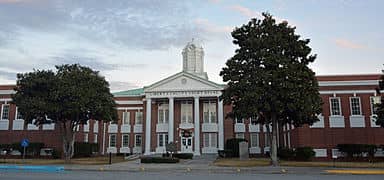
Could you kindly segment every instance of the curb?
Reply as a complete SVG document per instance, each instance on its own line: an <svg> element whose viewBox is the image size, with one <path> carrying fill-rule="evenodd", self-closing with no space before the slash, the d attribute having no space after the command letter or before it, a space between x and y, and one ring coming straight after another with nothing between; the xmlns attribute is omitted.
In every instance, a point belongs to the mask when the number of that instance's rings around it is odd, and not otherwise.
<svg viewBox="0 0 384 180"><path fill-rule="evenodd" d="M11 170L26 171L30 171L47 172L58 172L63 171L65 170L63 166L34 166L10 165L0 165L0 170Z"/></svg>
<svg viewBox="0 0 384 180"><path fill-rule="evenodd" d="M344 174L361 175L384 175L384 170L380 170L364 169L338 169L336 170L324 170L329 174Z"/></svg>

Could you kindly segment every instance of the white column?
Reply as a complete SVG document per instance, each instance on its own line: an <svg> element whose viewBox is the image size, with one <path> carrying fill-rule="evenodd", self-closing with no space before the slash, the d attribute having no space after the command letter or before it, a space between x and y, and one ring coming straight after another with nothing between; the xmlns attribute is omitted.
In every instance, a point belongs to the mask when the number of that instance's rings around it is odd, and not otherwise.
<svg viewBox="0 0 384 180"><path fill-rule="evenodd" d="M169 117L168 126L169 124L168 131L168 143L173 142L174 140L174 99L173 97L169 97Z"/></svg>
<svg viewBox="0 0 384 180"><path fill-rule="evenodd" d="M146 101L146 120L145 137L145 155L149 155L150 154L151 138L151 98L147 98Z"/></svg>
<svg viewBox="0 0 384 180"><path fill-rule="evenodd" d="M218 132L219 130L218 135L218 140L219 150L224 150L224 124L223 113L224 115L223 110L223 101L219 99L218 100Z"/></svg>
<svg viewBox="0 0 384 180"><path fill-rule="evenodd" d="M196 156L200 156L200 126L199 109L199 97L194 97L194 127L195 131L194 134L195 144L195 148L194 155Z"/></svg>

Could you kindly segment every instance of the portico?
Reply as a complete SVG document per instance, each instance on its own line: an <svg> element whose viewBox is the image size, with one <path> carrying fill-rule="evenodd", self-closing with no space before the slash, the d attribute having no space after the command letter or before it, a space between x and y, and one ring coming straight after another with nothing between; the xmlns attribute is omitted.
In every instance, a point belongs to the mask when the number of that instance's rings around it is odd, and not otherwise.
<svg viewBox="0 0 384 180"><path fill-rule="evenodd" d="M221 92L219 89L213 90L199 90L159 91L148 89L143 90L145 91L146 110L145 141L145 154L161 153L165 152L165 139L168 143L173 142L178 143L178 151L183 152L194 153L194 155L199 155L202 153L217 153L217 149L224 149L224 138L223 104L219 99ZM201 138L208 140L206 144L201 143ZM157 139L151 139L155 137Z"/></svg>

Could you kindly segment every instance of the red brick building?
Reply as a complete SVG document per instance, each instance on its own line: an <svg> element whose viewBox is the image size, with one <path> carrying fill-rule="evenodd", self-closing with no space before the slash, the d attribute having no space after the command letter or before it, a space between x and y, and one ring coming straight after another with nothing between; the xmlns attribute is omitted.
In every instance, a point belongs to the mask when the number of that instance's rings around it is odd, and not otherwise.
<svg viewBox="0 0 384 180"><path fill-rule="evenodd" d="M143 88L136 89L114 93L119 117L116 124L90 120L88 124L79 127L76 140L82 142L94 142L99 144L101 155L108 152L117 153L142 153L146 154L163 153L167 142L176 142L178 146L178 151L193 153L197 155L212 153L224 148L225 139L236 137L248 139L249 145L249 153L257 155L263 154L269 150L265 133L265 125L261 126L253 123L252 119L234 120L226 117L231 110L231 106L225 105L218 98L225 86L208 80L207 75L204 71L203 48L191 41L183 50L183 71ZM323 158L331 158L333 154L338 153L334 146L344 143L375 144L384 145L384 128L377 127L373 122L372 103L378 100L376 90L380 77L379 73L372 75L355 75L317 76L320 87L320 93L324 103L323 112L319 117L320 121L311 126L306 125L296 128L291 125L283 125L279 127L279 146L293 147L310 146L315 149L316 157ZM17 111L17 107L11 102L11 96L13 92L13 85L0 85L0 92L0 144L19 142L24 138L28 138L32 142L43 142L48 147L62 148L62 142L59 130L55 124L36 126L32 124L26 124ZM377 156L384 156L382 149L377 152Z"/></svg>

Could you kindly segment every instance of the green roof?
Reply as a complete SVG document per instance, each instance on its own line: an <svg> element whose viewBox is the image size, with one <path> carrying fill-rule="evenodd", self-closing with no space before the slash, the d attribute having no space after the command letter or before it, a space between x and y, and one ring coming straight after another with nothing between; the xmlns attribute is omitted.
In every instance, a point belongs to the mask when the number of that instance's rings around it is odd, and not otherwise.
<svg viewBox="0 0 384 180"><path fill-rule="evenodd" d="M131 90L116 92L112 94L115 96L140 96L144 94L144 88L138 88L136 89L131 89Z"/></svg>

